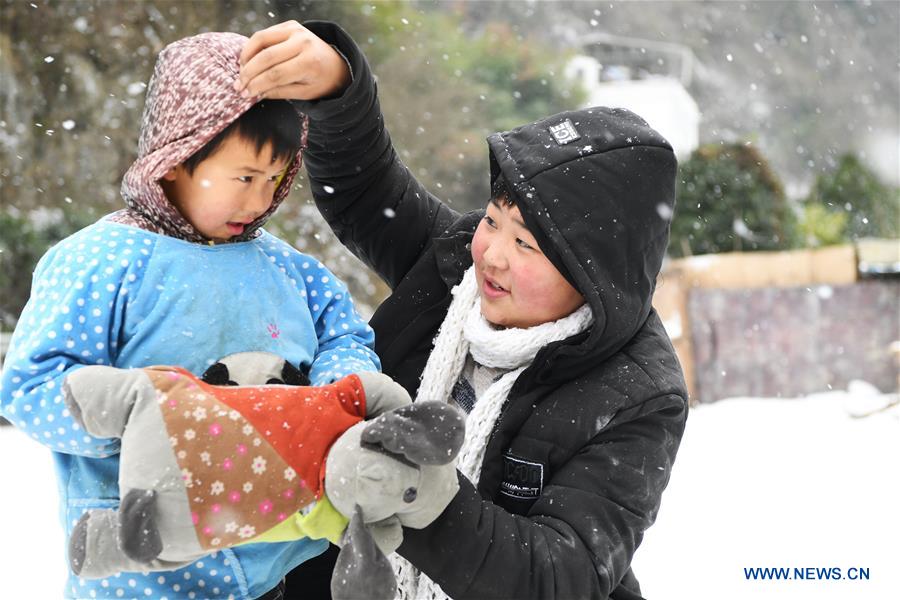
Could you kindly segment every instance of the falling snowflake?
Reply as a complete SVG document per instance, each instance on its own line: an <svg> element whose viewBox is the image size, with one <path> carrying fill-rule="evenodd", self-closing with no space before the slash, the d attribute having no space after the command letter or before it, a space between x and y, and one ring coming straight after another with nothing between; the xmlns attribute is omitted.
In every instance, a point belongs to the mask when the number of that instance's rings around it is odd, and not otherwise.
<svg viewBox="0 0 900 600"><path fill-rule="evenodd" d="M184 438L187 440L193 440L196 436L196 432L192 429L187 429L184 433Z"/></svg>
<svg viewBox="0 0 900 600"><path fill-rule="evenodd" d="M284 478L289 481L291 481L296 477L296 473L294 469L290 467L289 467L284 470Z"/></svg>
<svg viewBox="0 0 900 600"><path fill-rule="evenodd" d="M200 421L205 419L207 415L207 410L203 407L196 407L192 413L192 416L196 419L194 420Z"/></svg>
<svg viewBox="0 0 900 600"><path fill-rule="evenodd" d="M251 468L254 473L258 475L264 473L266 469L266 460L262 456L258 456L254 458Z"/></svg>
<svg viewBox="0 0 900 600"><path fill-rule="evenodd" d="M222 481L216 481L211 485L210 492L213 495L217 495L221 494L224 490L224 485Z"/></svg>
<svg viewBox="0 0 900 600"><path fill-rule="evenodd" d="M246 539L255 536L255 528L250 525L246 525L241 527L238 533L239 537Z"/></svg>

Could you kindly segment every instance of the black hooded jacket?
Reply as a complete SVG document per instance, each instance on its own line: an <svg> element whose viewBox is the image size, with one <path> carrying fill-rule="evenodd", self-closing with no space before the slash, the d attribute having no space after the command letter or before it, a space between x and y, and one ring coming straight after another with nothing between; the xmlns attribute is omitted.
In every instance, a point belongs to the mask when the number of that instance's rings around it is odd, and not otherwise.
<svg viewBox="0 0 900 600"><path fill-rule="evenodd" d="M434 580L453 598L641 598L629 565L646 529L654 522L687 419L687 395L681 369L650 299L666 246L674 196L675 159L669 144L639 118L626 110L598 108L565 113L489 138L492 174L503 173L530 230L555 264L562 264L590 305L596 322L588 331L544 347L514 385L488 444L477 488L460 475L461 490L438 520L423 530L405 529L400 553ZM297 104L310 118L306 163L317 205L341 241L386 281L393 291L370 320L384 369L414 396L434 339L450 305L450 291L472 264L469 244L483 211L460 215L428 193L400 161L385 129L371 70L353 40L333 23L311 22L304 25L345 54L353 73L353 81L340 97Z"/></svg>

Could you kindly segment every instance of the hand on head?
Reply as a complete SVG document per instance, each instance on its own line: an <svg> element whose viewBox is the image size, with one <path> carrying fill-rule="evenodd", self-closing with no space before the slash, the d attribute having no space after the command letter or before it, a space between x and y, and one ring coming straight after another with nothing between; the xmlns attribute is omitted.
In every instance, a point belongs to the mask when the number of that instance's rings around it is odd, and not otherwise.
<svg viewBox="0 0 900 600"><path fill-rule="evenodd" d="M350 73L346 62L335 49L294 20L284 22L254 33L243 49L240 58L241 68L239 78L235 83L235 89L248 95L264 98L312 100L335 94L343 89L350 82Z"/></svg>

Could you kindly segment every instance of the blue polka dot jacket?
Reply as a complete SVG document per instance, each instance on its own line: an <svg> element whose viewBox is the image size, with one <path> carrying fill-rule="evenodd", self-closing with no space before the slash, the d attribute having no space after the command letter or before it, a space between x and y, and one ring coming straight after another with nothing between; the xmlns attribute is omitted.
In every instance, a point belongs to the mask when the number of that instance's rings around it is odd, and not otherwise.
<svg viewBox="0 0 900 600"><path fill-rule="evenodd" d="M85 510L118 506L118 439L95 438L79 428L62 399L60 386L67 375L86 364L131 368L162 364L180 366L198 375L226 354L250 350L275 352L308 374L312 385L326 384L354 372L379 370L372 330L357 313L345 286L322 263L259 228L271 210L231 244L206 245L177 211L160 203L159 174L188 157L250 105L220 87L237 75L237 58L244 38L230 34L206 34L170 46L162 52L148 90L139 156L122 185L128 211L102 219L51 248L40 261L33 275L31 298L20 317L3 367L0 400L3 415L22 431L53 451L60 498L59 518L67 534ZM124 573L101 580L80 579L70 574L63 594L69 598L257 598L275 587L288 571L327 548L327 541L307 539L295 542L245 545L210 555L185 568L165 573ZM171 81L190 81L220 90L223 100L195 102L176 101L156 84L163 74ZM159 112L192 111L187 122L215 123L190 134L159 130ZM300 162L298 157L280 184L272 210L285 198ZM184 119L171 118L162 122L175 130ZM56 565L64 569L65 557L61 547ZM187 69L194 78L178 76Z"/></svg>

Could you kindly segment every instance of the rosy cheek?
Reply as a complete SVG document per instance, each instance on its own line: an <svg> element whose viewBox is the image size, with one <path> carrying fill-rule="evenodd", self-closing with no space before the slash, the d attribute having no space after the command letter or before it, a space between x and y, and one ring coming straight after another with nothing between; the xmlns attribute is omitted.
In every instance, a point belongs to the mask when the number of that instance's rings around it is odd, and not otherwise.
<svg viewBox="0 0 900 600"><path fill-rule="evenodd" d="M474 235L471 245L471 253L473 261L476 265L480 265L486 248L486 244L482 235L480 234L482 226L480 224Z"/></svg>
<svg viewBox="0 0 900 600"><path fill-rule="evenodd" d="M535 280L535 273L529 269L519 269L515 274L512 282L516 290L522 294L526 294L530 297L534 297L540 289L540 285L538 281Z"/></svg>
<svg viewBox="0 0 900 600"><path fill-rule="evenodd" d="M513 281L514 289L517 291L520 298L527 298L530 305L537 310L543 308L548 301L553 292L553 286L546 279L540 269L527 267L524 267L517 272Z"/></svg>

